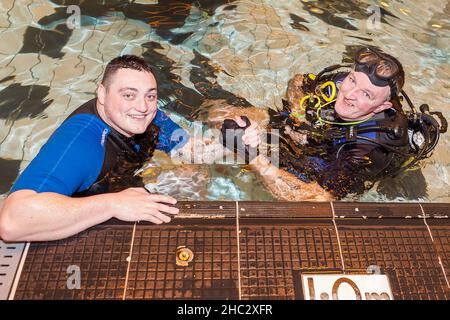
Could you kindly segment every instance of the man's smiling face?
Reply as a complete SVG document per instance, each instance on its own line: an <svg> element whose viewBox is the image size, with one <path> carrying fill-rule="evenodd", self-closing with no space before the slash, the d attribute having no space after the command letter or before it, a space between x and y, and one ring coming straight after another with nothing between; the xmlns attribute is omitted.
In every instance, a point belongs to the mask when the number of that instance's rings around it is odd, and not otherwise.
<svg viewBox="0 0 450 320"><path fill-rule="evenodd" d="M341 119L349 121L366 119L391 107L393 103L389 102L390 94L390 90L389 86L380 87L373 85L368 77L365 73L361 72L352 71L344 80L341 85L340 89L338 93L335 105L335 110L337 114Z"/></svg>
<svg viewBox="0 0 450 320"><path fill-rule="evenodd" d="M116 71L105 85L100 85L97 92L99 112L105 122L122 134L128 137L145 132L147 128L155 116L157 109L157 86L155 77L149 72L145 71L141 71L125 68Z"/></svg>

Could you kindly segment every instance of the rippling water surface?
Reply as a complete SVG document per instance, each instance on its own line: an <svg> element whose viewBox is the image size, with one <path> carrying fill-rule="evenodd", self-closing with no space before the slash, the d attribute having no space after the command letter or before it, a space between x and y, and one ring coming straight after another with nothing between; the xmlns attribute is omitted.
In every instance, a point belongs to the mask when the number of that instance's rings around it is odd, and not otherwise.
<svg viewBox="0 0 450 320"><path fill-rule="evenodd" d="M160 105L184 128L190 129L194 121L208 116L210 110L229 106L266 108L279 108L289 79L299 72L317 72L328 65L348 61L360 45L375 45L398 57L404 66L407 77L405 89L416 104L429 103L432 109L441 110L449 119L449 29L450 1L325 1L160 1L21 1L1 1L0 9L0 194L5 194L21 170L25 168L51 134L71 112L84 102L92 98L107 62L119 54L141 54L154 68L158 80ZM221 199L266 200L273 199L249 168L234 166L174 166L164 155L158 154L143 175L149 189L174 195L180 199L207 200ZM387 178L358 199L362 201L407 200L449 202L450 140L445 134L431 159L422 162L420 168L402 175L394 180ZM71 12L66 13L70 5L77 5L81 14L80 25L71 29Z"/></svg>

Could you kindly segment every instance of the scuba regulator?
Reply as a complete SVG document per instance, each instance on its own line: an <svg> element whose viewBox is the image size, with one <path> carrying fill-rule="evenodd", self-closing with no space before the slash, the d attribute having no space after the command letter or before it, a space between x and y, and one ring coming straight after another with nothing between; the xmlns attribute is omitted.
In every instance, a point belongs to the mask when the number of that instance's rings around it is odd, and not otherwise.
<svg viewBox="0 0 450 320"><path fill-rule="evenodd" d="M420 160L430 157L434 149L437 145L441 134L447 132L448 123L442 113L437 111L431 112L428 104L423 104L419 107L420 113L417 112L413 104L407 94L402 90L401 92L408 104L411 110L405 113L408 120L408 135L410 151L414 156L410 158L410 162L404 164L404 170L405 170L411 167Z"/></svg>

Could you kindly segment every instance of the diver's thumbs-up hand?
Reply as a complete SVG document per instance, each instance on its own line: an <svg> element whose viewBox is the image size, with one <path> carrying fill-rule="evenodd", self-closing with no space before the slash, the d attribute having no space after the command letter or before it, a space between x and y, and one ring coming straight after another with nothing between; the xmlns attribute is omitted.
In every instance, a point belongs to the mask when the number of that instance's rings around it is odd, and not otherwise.
<svg viewBox="0 0 450 320"><path fill-rule="evenodd" d="M252 123L251 120L249 120L246 116L244 120L244 117L239 116L235 116L234 119L234 120L239 126L240 127L246 127L247 125L247 121L244 121L247 120L250 124Z"/></svg>
<svg viewBox="0 0 450 320"><path fill-rule="evenodd" d="M253 148L257 147L261 142L261 136L256 122L249 120L246 116L244 121L243 117L241 117L235 116L234 121L241 127L246 127L244 131L244 136L243 134L242 140L245 145L248 145Z"/></svg>

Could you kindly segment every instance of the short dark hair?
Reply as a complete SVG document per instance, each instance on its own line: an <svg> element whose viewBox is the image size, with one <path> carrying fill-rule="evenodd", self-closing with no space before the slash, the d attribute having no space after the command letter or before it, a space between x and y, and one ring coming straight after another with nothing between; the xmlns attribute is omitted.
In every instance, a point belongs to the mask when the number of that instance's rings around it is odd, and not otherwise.
<svg viewBox="0 0 450 320"><path fill-rule="evenodd" d="M107 65L105 69L101 84L108 88L111 81L112 76L120 69L130 69L140 71L145 71L153 74L152 68L147 64L143 58L133 55L124 55L115 58L110 61Z"/></svg>

